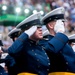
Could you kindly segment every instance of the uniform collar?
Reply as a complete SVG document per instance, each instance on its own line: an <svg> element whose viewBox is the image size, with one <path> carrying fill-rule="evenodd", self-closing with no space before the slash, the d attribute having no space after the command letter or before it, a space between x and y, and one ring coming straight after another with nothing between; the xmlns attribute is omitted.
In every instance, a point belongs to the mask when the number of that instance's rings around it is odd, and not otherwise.
<svg viewBox="0 0 75 75"><path fill-rule="evenodd" d="M36 43L36 41L29 39L29 42L32 44L36 45L40 42L38 40Z"/></svg>
<svg viewBox="0 0 75 75"><path fill-rule="evenodd" d="M49 40L53 38L55 36L49 35L44 36L46 37L42 37L46 40Z"/></svg>

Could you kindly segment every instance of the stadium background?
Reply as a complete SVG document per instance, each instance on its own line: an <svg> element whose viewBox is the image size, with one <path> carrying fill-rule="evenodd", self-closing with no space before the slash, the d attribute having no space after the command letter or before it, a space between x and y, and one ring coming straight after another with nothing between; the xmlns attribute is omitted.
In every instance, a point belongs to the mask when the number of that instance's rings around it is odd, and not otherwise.
<svg viewBox="0 0 75 75"><path fill-rule="evenodd" d="M67 19L67 23L66 21L65 24L66 32L64 32L68 35L75 33L75 0L0 0L0 32L3 36L2 35L2 39L4 46L4 48L7 49L12 43L11 39L8 37L8 32L14 28L17 24L29 16L34 13L40 12L43 17L46 13L47 13L54 9L59 7L62 6L64 7L66 11L65 12L65 18ZM44 27L43 28L44 30Z"/></svg>

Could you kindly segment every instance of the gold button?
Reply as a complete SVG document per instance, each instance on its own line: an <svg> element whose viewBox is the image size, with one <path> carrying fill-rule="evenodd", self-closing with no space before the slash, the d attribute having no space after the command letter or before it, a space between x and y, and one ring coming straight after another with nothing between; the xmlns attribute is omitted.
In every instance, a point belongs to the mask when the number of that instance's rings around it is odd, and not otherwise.
<svg viewBox="0 0 75 75"><path fill-rule="evenodd" d="M49 69L46 70L49 71Z"/></svg>
<svg viewBox="0 0 75 75"><path fill-rule="evenodd" d="M35 55L37 55L36 52Z"/></svg>
<svg viewBox="0 0 75 75"><path fill-rule="evenodd" d="M47 64L50 65L50 63Z"/></svg>
<svg viewBox="0 0 75 75"><path fill-rule="evenodd" d="M46 56L46 53L45 54Z"/></svg>
<svg viewBox="0 0 75 75"><path fill-rule="evenodd" d="M65 63L68 64L68 62Z"/></svg>
<svg viewBox="0 0 75 75"><path fill-rule="evenodd" d="M36 60L39 61L39 59Z"/></svg>
<svg viewBox="0 0 75 75"><path fill-rule="evenodd" d="M32 51L34 51L33 49Z"/></svg>
<svg viewBox="0 0 75 75"><path fill-rule="evenodd" d="M46 58L49 60L49 57Z"/></svg>

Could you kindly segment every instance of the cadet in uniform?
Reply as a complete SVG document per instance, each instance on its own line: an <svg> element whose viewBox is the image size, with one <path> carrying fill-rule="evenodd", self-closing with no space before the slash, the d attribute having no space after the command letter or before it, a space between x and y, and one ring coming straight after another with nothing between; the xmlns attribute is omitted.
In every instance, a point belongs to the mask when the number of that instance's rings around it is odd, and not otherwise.
<svg viewBox="0 0 75 75"><path fill-rule="evenodd" d="M4 58L6 59L1 59L0 63L5 63L7 67L8 71L8 75L17 75L17 73L16 69L17 69L16 63L13 57L9 55L8 55ZM14 29L9 32L8 35L13 41L13 42L17 39L20 34L21 29L14 28Z"/></svg>
<svg viewBox="0 0 75 75"><path fill-rule="evenodd" d="M3 52L2 49L3 44L1 39L0 37L0 64L5 62L2 62L5 60L1 59L1 56ZM0 65L0 75L7 75L7 74L4 68ZM1 34L0 36L1 37Z"/></svg>
<svg viewBox="0 0 75 75"><path fill-rule="evenodd" d="M16 71L17 68L15 60L12 56L8 55L6 58L6 65L8 69L8 75L17 75L17 69ZM9 32L8 35L13 41L14 43L15 41L18 37L20 35L21 29L14 28L14 29Z"/></svg>
<svg viewBox="0 0 75 75"><path fill-rule="evenodd" d="M47 14L42 18L42 22L46 25L47 28L50 33L51 34L46 36L47 40L43 40L39 43L42 45L43 45L43 46L46 50L50 60L50 74L48 75L74 75L75 71L75 56L73 51L71 47L67 44L68 42L68 39L67 42L67 43L63 42L67 39L66 38L62 37L65 35L66 36L64 33L65 32L64 21L63 23L64 19L64 15L65 11L63 7L59 7L59 8L53 10ZM49 42L47 41L51 40L50 43L54 48L51 48L48 44ZM59 40L63 43L59 44L61 43L52 39L55 38L57 40ZM61 45L64 44L63 46Z"/></svg>
<svg viewBox="0 0 75 75"><path fill-rule="evenodd" d="M50 63L48 59L47 60L48 56L47 57L46 53L43 49L38 43L39 39L42 39L43 35L42 37L42 31L40 19L41 14L39 13L35 14L34 14L30 16L24 20L19 24L18 23L17 28L20 28L21 26L21 30L22 28L24 32L21 34L13 44L8 50L9 54L14 57L14 58L16 61L16 62L18 69L15 69L18 71L18 75L27 75L25 74L30 75L48 75L48 71L47 71L49 68L49 63ZM25 31L24 29L25 27Z"/></svg>

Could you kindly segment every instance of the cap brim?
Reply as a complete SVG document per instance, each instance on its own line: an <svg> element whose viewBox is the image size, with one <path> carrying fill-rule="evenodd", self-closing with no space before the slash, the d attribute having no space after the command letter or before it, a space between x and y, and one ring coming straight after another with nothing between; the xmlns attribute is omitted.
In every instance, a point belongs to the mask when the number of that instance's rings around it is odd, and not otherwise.
<svg viewBox="0 0 75 75"><path fill-rule="evenodd" d="M64 22L66 22L68 20L66 19L60 19Z"/></svg>
<svg viewBox="0 0 75 75"><path fill-rule="evenodd" d="M40 25L35 25L38 27L43 27Z"/></svg>

